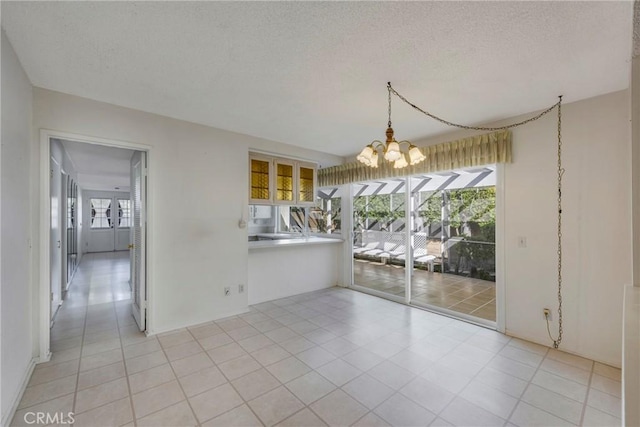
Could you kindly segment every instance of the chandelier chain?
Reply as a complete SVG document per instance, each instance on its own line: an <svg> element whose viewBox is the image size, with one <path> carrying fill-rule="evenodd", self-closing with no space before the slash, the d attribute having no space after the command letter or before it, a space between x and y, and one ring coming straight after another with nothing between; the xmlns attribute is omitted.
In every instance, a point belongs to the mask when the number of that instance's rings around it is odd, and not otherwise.
<svg viewBox="0 0 640 427"><path fill-rule="evenodd" d="M550 336L553 342L554 348L558 348L562 340L563 331L562 320L562 180L565 170L562 166L562 140L561 135L562 117L561 106L562 96L560 96L560 100L558 103L558 128L557 165L558 193L557 206L558 212L557 231L558 245L557 249L558 261L557 275L558 285L558 319L559 325L558 334L558 338L554 339Z"/></svg>
<svg viewBox="0 0 640 427"><path fill-rule="evenodd" d="M562 103L562 94L559 98L558 102L534 116L519 122L497 127L468 126L449 121L437 116L422 109L409 101L392 87L390 82L388 82L389 102L389 127L391 127L391 93L395 94L401 100L416 110L437 121L446 125L463 129L485 131L495 131L504 130L521 126L537 120L541 118L556 108L557 108L557 218L557 280L558 288L557 292L558 306L558 336L555 340L551 334L548 315L546 318L547 331L555 349L559 348L563 337L562 289L563 280L562 267L562 257L563 253L562 242L562 180L565 170L562 165L562 113L561 109Z"/></svg>
<svg viewBox="0 0 640 427"><path fill-rule="evenodd" d="M391 90L392 90L390 81L389 83L388 81L388 124L388 128L391 128L392 124L391 119Z"/></svg>
<svg viewBox="0 0 640 427"><path fill-rule="evenodd" d="M418 111L437 121L449 126L470 130L491 131L505 130L511 128L518 127L539 119L550 112L555 108L560 106L561 101L551 106L537 115L519 122L499 127L493 127L471 126L459 124L443 119L422 109L409 101L392 87L390 83L388 83L389 96L390 98L391 92L392 92L400 99L413 108ZM389 97L389 108L391 102Z"/></svg>

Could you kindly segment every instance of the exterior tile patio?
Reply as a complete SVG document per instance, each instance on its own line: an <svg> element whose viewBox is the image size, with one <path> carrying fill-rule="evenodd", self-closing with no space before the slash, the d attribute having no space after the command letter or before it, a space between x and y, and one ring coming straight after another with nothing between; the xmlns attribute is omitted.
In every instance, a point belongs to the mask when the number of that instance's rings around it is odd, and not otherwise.
<svg viewBox="0 0 640 427"><path fill-rule="evenodd" d="M412 289L412 302L421 305L425 304L458 312L492 321L496 320L495 295L495 282L487 281L473 278L414 269ZM354 259L354 283L360 286L401 297L405 297L405 266L390 264L383 264L378 262Z"/></svg>

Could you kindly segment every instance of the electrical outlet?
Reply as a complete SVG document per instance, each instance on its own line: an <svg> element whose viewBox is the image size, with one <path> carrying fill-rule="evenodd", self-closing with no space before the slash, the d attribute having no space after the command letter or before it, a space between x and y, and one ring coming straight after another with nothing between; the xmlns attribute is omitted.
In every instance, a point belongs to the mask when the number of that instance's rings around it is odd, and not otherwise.
<svg viewBox="0 0 640 427"><path fill-rule="evenodd" d="M239 293L243 293L244 291L244 286L243 284L239 284L238 287L238 291Z"/></svg>
<svg viewBox="0 0 640 427"><path fill-rule="evenodd" d="M551 310L547 308L544 308L543 311L544 318L550 321L552 320Z"/></svg>
<svg viewBox="0 0 640 427"><path fill-rule="evenodd" d="M231 292L230 291L230 287L225 287L224 290L224 294L225 296L229 296Z"/></svg>

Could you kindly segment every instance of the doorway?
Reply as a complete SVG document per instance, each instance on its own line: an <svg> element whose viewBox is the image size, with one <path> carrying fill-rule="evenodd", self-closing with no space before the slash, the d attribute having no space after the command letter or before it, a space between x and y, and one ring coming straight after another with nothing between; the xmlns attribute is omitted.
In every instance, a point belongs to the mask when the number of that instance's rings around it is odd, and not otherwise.
<svg viewBox="0 0 640 427"><path fill-rule="evenodd" d="M41 134L41 164L49 173L43 174L41 200L48 209L42 209L40 224L50 230L43 238L40 249L43 261L43 273L41 277L41 311L45 316L40 324L41 360L49 359L52 339L50 328L57 321L55 317L68 299L70 306L104 304L106 300L118 301L119 306L128 304L131 320L142 332L147 329L147 235L147 160L150 147L139 144L127 143L43 130ZM96 268L80 268L84 257L95 264L93 253L113 253L107 268L100 270L101 277L111 276L110 286L103 289L85 286L88 279L86 272ZM78 296L90 288L90 294Z"/></svg>
<svg viewBox="0 0 640 427"><path fill-rule="evenodd" d="M353 288L392 300L422 307L487 326L496 328L496 168L492 166L434 174L396 178L352 184L353 204Z"/></svg>
<svg viewBox="0 0 640 427"><path fill-rule="evenodd" d="M86 191L84 199L84 214L83 223L88 225L86 241L86 251L90 253L99 252L126 251L130 243L131 211L131 201L129 192Z"/></svg>

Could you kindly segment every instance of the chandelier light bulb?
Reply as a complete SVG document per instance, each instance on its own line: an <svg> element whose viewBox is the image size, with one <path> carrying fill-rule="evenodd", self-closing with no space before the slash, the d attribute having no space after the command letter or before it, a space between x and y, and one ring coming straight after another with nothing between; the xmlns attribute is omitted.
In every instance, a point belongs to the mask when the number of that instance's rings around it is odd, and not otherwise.
<svg viewBox="0 0 640 427"><path fill-rule="evenodd" d="M396 169L400 169L408 166L408 163L404 155L400 153L400 158L395 161L394 164L394 168Z"/></svg>
<svg viewBox="0 0 640 427"><path fill-rule="evenodd" d="M378 153L377 151L373 151L373 153L370 160L370 163L367 165L373 168L378 168L378 160L379 158Z"/></svg>
<svg viewBox="0 0 640 427"><path fill-rule="evenodd" d="M402 155L400 151L400 148L398 143L394 140L395 141L387 142L386 148L384 156L386 160L391 161L397 161Z"/></svg>
<svg viewBox="0 0 640 427"><path fill-rule="evenodd" d="M372 157L374 151L372 146L371 145L367 145L361 152L357 157L357 160L368 165L371 161L371 157Z"/></svg>
<svg viewBox="0 0 640 427"><path fill-rule="evenodd" d="M409 155L410 163L411 165L415 165L425 160L426 156L422 153L418 147L411 145L409 151Z"/></svg>

